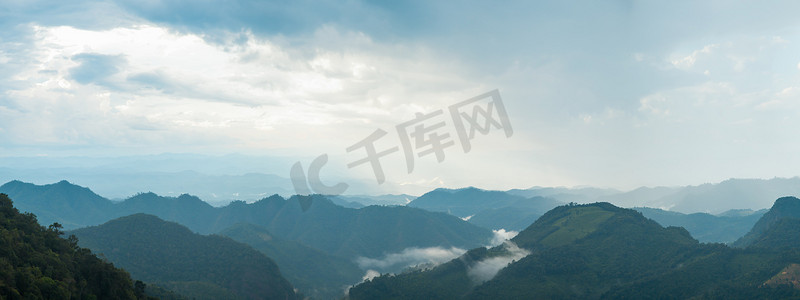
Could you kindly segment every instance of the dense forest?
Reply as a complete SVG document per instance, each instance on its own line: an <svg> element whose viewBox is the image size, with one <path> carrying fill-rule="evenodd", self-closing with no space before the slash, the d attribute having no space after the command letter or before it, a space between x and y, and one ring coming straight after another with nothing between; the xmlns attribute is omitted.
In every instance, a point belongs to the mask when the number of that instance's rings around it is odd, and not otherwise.
<svg viewBox="0 0 800 300"><path fill-rule="evenodd" d="M67 239L62 238L61 224L56 223L44 228L39 224L35 215L28 213L21 213L14 207L11 199L5 194L0 194L0 250L0 294L2 299L147 299L144 293L145 285L138 280L135 285L127 272L99 259L89 250L78 246L76 238L72 235Z"/></svg>

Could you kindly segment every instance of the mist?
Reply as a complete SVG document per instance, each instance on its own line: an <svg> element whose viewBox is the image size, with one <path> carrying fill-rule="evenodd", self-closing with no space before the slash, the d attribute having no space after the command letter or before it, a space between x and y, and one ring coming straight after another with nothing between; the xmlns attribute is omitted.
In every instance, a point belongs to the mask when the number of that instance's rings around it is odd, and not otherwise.
<svg viewBox="0 0 800 300"><path fill-rule="evenodd" d="M505 241L503 245L504 249L507 251L507 255L492 257L477 262L471 266L469 268L467 272L469 277L473 280L474 283L479 284L492 279L499 271L507 266L512 262L520 259L530 254L530 251L520 248L514 243L510 241Z"/></svg>
<svg viewBox="0 0 800 300"><path fill-rule="evenodd" d="M387 254L380 258L376 258L358 257L355 261L361 269L375 271L381 273L392 273L401 271L406 268L416 266L423 264L433 266L446 262L458 257L467 251L464 249L453 247L450 248L436 247L423 248L409 247L400 252Z"/></svg>

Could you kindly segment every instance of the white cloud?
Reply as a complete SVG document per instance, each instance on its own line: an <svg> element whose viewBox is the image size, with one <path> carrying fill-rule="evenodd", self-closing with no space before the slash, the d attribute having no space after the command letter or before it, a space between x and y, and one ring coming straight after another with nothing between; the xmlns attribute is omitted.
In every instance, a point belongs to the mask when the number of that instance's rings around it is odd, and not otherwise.
<svg viewBox="0 0 800 300"><path fill-rule="evenodd" d="M681 69L688 69L694 66L697 61L702 57L711 54L714 49L719 46L715 44L705 46L701 49L693 51L692 53L686 56L672 59L671 62L674 67Z"/></svg>
<svg viewBox="0 0 800 300"><path fill-rule="evenodd" d="M493 230L494 235L491 242L490 243L491 246L496 246L501 244L508 240L509 240L515 237L519 232L517 231L512 231L514 230L507 231L504 229L500 229L498 230Z"/></svg>
<svg viewBox="0 0 800 300"><path fill-rule="evenodd" d="M406 174L401 157L397 174L387 174L387 182L416 182L438 178L427 186L479 186L502 189L541 184L614 186L697 184L731 177L730 161L743 162L736 174L752 177L795 176L800 165L791 153L799 147L794 138L798 114L795 102L781 91L798 85L797 5L784 2L754 6L734 4L723 8L708 2L641 4L630 7L607 3L576 8L557 3L511 2L488 11L479 6L455 6L438 2L409 4L406 10L358 3L325 6L323 10L308 9L305 3L282 6L235 5L229 10L186 11L179 5L112 2L54 5L46 10L21 2L12 4L0 48L0 123L3 155L72 151L78 155L155 152L252 153L279 149L293 157L315 156L329 151L332 158L376 128L389 129L417 113L435 110L494 88L500 88L515 129L514 139L482 139L468 155L451 155L441 164L420 163L413 174ZM88 62L79 55L117 58L105 62L105 76L84 76L104 62ZM651 146L656 136L688 150ZM277 14L282 18L253 20L242 16ZM741 22L743 15L770 16L754 22ZM698 12L680 20L673 18L688 8ZM480 25L469 20L489 17L500 20ZM764 160L767 149L787 149ZM691 172L691 167L703 165L708 172ZM653 163L654 158L670 158L668 164ZM729 140L747 140L731 148ZM349 175L363 170L342 168ZM727 154L731 160L722 161L719 153ZM610 169L620 176L605 176Z"/></svg>
<svg viewBox="0 0 800 300"><path fill-rule="evenodd" d="M314 37L327 36L331 45L295 46L285 41L279 44L246 32L241 34L247 42L219 44L210 43L198 35L178 32L152 24L102 30L79 29L67 26L53 27L34 25L35 43L29 54L34 60L28 68L13 77L22 88L7 91L9 106L27 107L10 115L14 120L35 119L35 124L26 122L8 126L11 143L79 143L117 147L132 143L147 143L170 140L177 147L226 141L228 151L245 151L261 148L289 148L318 149L327 145L345 146L338 140L365 125L389 127L415 113L441 107L453 91L463 92L463 88L474 89L476 85L468 80L451 76L453 69L439 64L436 57L415 56L416 49L398 49L374 43L363 34L343 34L327 26ZM120 58L110 74L88 82L77 82L72 76L77 67L93 67L75 57L86 54ZM159 129L142 133L141 128ZM65 135L65 130L82 136ZM35 138L25 137L33 130ZM298 131L307 137L298 139ZM91 74L94 70L88 69L82 73ZM80 124L70 122L80 118ZM57 109L58 114L46 113ZM411 102L407 99L425 99Z"/></svg>
<svg viewBox="0 0 800 300"><path fill-rule="evenodd" d="M474 283L480 284L493 278L499 271L507 266L512 262L520 259L530 254L530 251L518 247L517 245L510 241L506 241L502 247L506 251L506 255L497 256L493 256L480 261L476 262L468 268L467 273Z"/></svg>
<svg viewBox="0 0 800 300"><path fill-rule="evenodd" d="M374 269L386 272L393 270L398 271L410 267L422 264L431 265L437 265L453 259L463 254L467 250L453 247L449 248L435 247L425 248L409 247L400 252L388 254L381 258L374 258L360 257L355 260L361 269Z"/></svg>
<svg viewBox="0 0 800 300"><path fill-rule="evenodd" d="M381 275L380 273L374 270L367 270L365 274L362 278L362 282L369 280L370 280Z"/></svg>

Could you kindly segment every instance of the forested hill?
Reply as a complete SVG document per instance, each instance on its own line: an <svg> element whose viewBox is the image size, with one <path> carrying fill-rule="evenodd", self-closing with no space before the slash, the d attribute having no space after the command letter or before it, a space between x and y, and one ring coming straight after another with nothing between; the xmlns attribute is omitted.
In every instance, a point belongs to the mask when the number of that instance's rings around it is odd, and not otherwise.
<svg viewBox="0 0 800 300"><path fill-rule="evenodd" d="M772 207L757 221L749 232L734 243L733 245L737 247L746 247L756 242L757 240L762 239L764 234L774 225L784 219L800 219L800 199L793 197L781 197L775 201Z"/></svg>
<svg viewBox="0 0 800 300"><path fill-rule="evenodd" d="M721 244L702 244L693 239L685 229L673 227L664 228L633 210L620 208L607 203L562 206L551 210L505 245L490 249L476 248L458 258L429 270L377 277L351 289L350 299L460 298L479 299L597 299L688 298L739 299L800 297L800 292L785 280L772 280L800 260L800 249L734 249Z"/></svg>
<svg viewBox="0 0 800 300"><path fill-rule="evenodd" d="M365 272L358 267L352 260L330 255L297 242L280 238L275 236L263 228L252 224L240 223L218 233L240 242L247 244L274 260L279 267L283 276L287 278L290 282L306 296L316 299L337 299L344 296L344 287L357 283L361 280Z"/></svg>
<svg viewBox="0 0 800 300"><path fill-rule="evenodd" d="M203 236L192 232L185 227L175 223L164 221L152 215L137 214L113 220L99 226L84 228L72 231L78 238L81 245L103 255L115 264L128 270L132 275L145 281L154 283L189 297L199 299L297 299L292 287L282 276L276 264L268 257L248 246L221 236Z"/></svg>
<svg viewBox="0 0 800 300"><path fill-rule="evenodd" d="M75 238L64 239L60 237L60 227L56 225L45 228L38 223L35 215L28 213L22 214L14 207L11 199L5 194L0 194L0 298L7 299L144 299L143 286L139 283L136 290L128 273L98 258L87 249L78 247Z"/></svg>

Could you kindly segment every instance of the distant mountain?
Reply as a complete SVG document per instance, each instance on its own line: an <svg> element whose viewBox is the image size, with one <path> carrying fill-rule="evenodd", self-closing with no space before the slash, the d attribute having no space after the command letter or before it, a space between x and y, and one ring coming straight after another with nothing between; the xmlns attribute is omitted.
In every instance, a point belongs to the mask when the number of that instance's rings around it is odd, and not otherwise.
<svg viewBox="0 0 800 300"><path fill-rule="evenodd" d="M288 171L299 158L293 157L230 154L226 155L210 155L179 153L165 153L154 155L114 156L96 157L54 156L0 157L0 183L16 180L40 184L66 180L84 186L90 187L97 193L109 199L124 199L138 192L150 191L162 195L175 197L186 193L198 196L214 206L222 206L233 200L255 201L273 194L287 196L295 193ZM357 194L398 193L422 194L433 189L427 185L386 182L380 186L376 185L374 179L360 179L328 173L325 179L331 182L345 182L349 184L348 192Z"/></svg>
<svg viewBox="0 0 800 300"><path fill-rule="evenodd" d="M766 213L767 209L756 210L748 209L732 209L719 214L717 214L717 216L724 217L743 217L750 216L756 214L760 216Z"/></svg>
<svg viewBox="0 0 800 300"><path fill-rule="evenodd" d="M135 288L128 273L99 259L86 249L78 247L74 238L64 239L60 237L61 232L59 226L41 227L37 221L36 216L31 214L22 214L14 207L11 199L5 194L0 194L0 298L11 299L145 299L143 287L139 281Z"/></svg>
<svg viewBox="0 0 800 300"><path fill-rule="evenodd" d="M768 212L767 212L757 221L749 232L734 243L733 246L738 247L747 247L759 240L767 238L763 236L770 228L772 226L784 219L800 219L800 199L793 197L781 197L776 200ZM777 234L778 232L772 233Z"/></svg>
<svg viewBox="0 0 800 300"><path fill-rule="evenodd" d="M61 223L66 230L100 224L112 219L136 213L146 213L158 215L163 218L175 221L193 228L206 226L209 220L215 217L216 211L214 207L194 196L184 195L177 197L162 197L152 193L141 193L129 198L122 202L113 202L94 193L90 189L72 184L66 181L45 185L37 185L16 181L12 181L0 186L0 191L20 200L18 206L20 210L35 213L43 223L48 224L55 222Z"/></svg>
<svg viewBox="0 0 800 300"><path fill-rule="evenodd" d="M12 190L19 196L19 202L29 206L31 212L48 216L59 216L68 229L99 224L111 219L138 213L152 214L166 220L180 223L195 232L206 234L216 233L238 223L250 223L263 227L275 235L284 239L297 241L332 255L352 259L359 257L378 257L388 253L398 252L410 247L446 247L471 248L488 244L493 235L491 231L463 221L453 216L409 207L371 206L360 209L346 208L336 205L323 196L296 196L286 199L276 195L249 204L242 201L235 201L224 207L213 207L194 196L165 197L150 193L139 194L124 201L116 203L98 196L87 189L64 182L42 186L13 182L0 187L0 193L9 187L20 187ZM36 205L45 198L47 205ZM309 206L305 209L303 203Z"/></svg>
<svg viewBox="0 0 800 300"><path fill-rule="evenodd" d="M366 205L362 204L362 202L357 201L352 198L348 197L336 196L327 196L329 200L330 200L335 204L343 207L350 208L354 208L356 209L365 207Z"/></svg>
<svg viewBox="0 0 800 300"><path fill-rule="evenodd" d="M364 273L358 266L348 259L332 256L294 241L282 239L271 234L265 229L256 225L240 223L230 227L220 232L221 235L229 237L239 242L247 244L274 260L286 278L305 295L315 299L338 299L344 296L344 288L360 281Z"/></svg>
<svg viewBox="0 0 800 300"><path fill-rule="evenodd" d="M463 218L471 216L485 209L503 207L524 199L524 197L512 195L501 191L487 191L472 187L455 190L440 188L424 194L408 204L407 206L420 208L431 211L444 212Z"/></svg>
<svg viewBox="0 0 800 300"><path fill-rule="evenodd" d="M699 212L713 214L719 214L726 211L740 209L752 209L757 210L769 208L771 200L783 196L800 195L800 176L791 178L755 179L730 179L717 183L711 183L694 186L656 187L640 187L630 191L622 192L611 189L603 189L587 187L581 188L562 188L534 187L523 190L519 189L509 190L509 194L526 197L538 196L551 198L564 203L572 202L581 203L608 202L617 206L630 208L637 207L649 207L689 214Z"/></svg>
<svg viewBox="0 0 800 300"><path fill-rule="evenodd" d="M401 194L396 195L391 194L379 195L375 196L369 195L348 195L328 196L335 203L345 207L359 208L361 207L373 205L387 205L402 206L407 204L417 198L416 196Z"/></svg>
<svg viewBox="0 0 800 300"><path fill-rule="evenodd" d="M500 191L489 191L470 187L456 190L440 188L427 193L410 202L407 206L420 208L431 211L445 212L467 220L471 223L490 229L522 230L534 221L546 211L562 203L553 199L536 196L531 198L527 198Z"/></svg>
<svg viewBox="0 0 800 300"><path fill-rule="evenodd" d="M745 251L731 248L718 244L701 244L692 238L686 230L676 227L665 228L633 210L619 208L607 203L560 206L548 212L506 244L491 249L475 248L458 258L429 270L419 270L396 275L382 275L352 288L349 293L351 299L401 298L472 299L527 299L531 298L560 299L721 298L788 298L800 296L800 292L787 285L764 285L768 280L800 258L799 252Z"/></svg>
<svg viewBox="0 0 800 300"><path fill-rule="evenodd" d="M523 204L518 206L513 205L499 208L491 208L483 210L469 217L467 221L473 224L486 228L496 230L503 229L515 231L521 231L532 223L541 216L540 208L537 207L531 208L527 205Z"/></svg>
<svg viewBox="0 0 800 300"><path fill-rule="evenodd" d="M297 241L336 256L351 258L360 257L379 257L386 253L399 252L409 247L449 247L470 248L487 244L492 237L491 231L468 223L447 214L431 212L410 207L370 206L359 209L344 208L321 196L294 196L286 200L276 195L251 204L238 203L221 209L214 228L225 228L239 222L245 222L258 225L283 238ZM304 200L310 203L310 208L304 212L301 205Z"/></svg>
<svg viewBox="0 0 800 300"><path fill-rule="evenodd" d="M124 199L138 192L149 191L168 196L176 196L186 193L197 195L215 205L223 205L233 200L242 200L253 201L275 193L287 195L293 190L291 182L284 170L288 170L294 160L278 157L248 156L235 154L220 156L188 154L172 154L167 153L155 155L103 157L0 157L0 183L15 179L27 182L54 182L64 179L90 187L99 194L112 199Z"/></svg>
<svg viewBox="0 0 800 300"><path fill-rule="evenodd" d="M66 181L41 186L17 181L12 181L0 186L0 193L4 193L13 199L17 199L16 206L19 210L35 213L41 223L47 225L57 222L68 229L84 226L90 224L96 224L106 221L108 217L104 215L113 208L113 203L86 188L74 185Z"/></svg>
<svg viewBox="0 0 800 300"><path fill-rule="evenodd" d="M672 207L669 203L664 206L659 206L656 204L664 204L657 202L661 199L679 192L686 187L640 187L630 191L622 193L603 195L597 198L597 201L612 203L617 206L630 208L633 207L654 207L662 209L668 209Z"/></svg>
<svg viewBox="0 0 800 300"><path fill-rule="evenodd" d="M783 196L800 195L800 177L792 178L776 178L767 180L757 179L731 179L715 184L707 184L677 188L644 188L625 193L600 197L598 201L605 201L627 207L651 207L686 213L704 212L716 214L732 209L760 209L769 207L772 200Z"/></svg>
<svg viewBox="0 0 800 300"><path fill-rule="evenodd" d="M115 264L126 269L137 278L163 286L189 297L200 299L293 299L297 298L290 284L282 276L276 264L270 259L252 248L225 237L215 236L204 236L193 233L187 228L176 223L164 221L155 216L143 214L135 214L110 221L102 225L75 230L70 232L78 237L79 244L99 253Z"/></svg>
<svg viewBox="0 0 800 300"><path fill-rule="evenodd" d="M599 197L622 193L618 190L588 187L578 187L574 188L558 187L537 187L539 186L526 189L513 189L506 192L510 194L521 196L526 198L537 197L543 197L552 198L564 203L574 202L579 203L587 203L596 202Z"/></svg>
<svg viewBox="0 0 800 300"><path fill-rule="evenodd" d="M166 220L172 221L188 227L194 231L204 234L215 233L209 228L211 221L217 217L219 209L213 207L197 197L185 194L177 197L164 197L149 192L138 194L114 205L107 213L112 218L120 217L138 213L142 213L154 215Z"/></svg>
<svg viewBox="0 0 800 300"><path fill-rule="evenodd" d="M762 210L754 212L749 210L729 211L723 214L717 215L702 213L685 214L681 213L652 208L637 207L632 209L639 211L646 217L654 220L663 226L673 226L682 227L688 230L692 236L701 242L712 243L731 243L745 235L767 210Z"/></svg>

